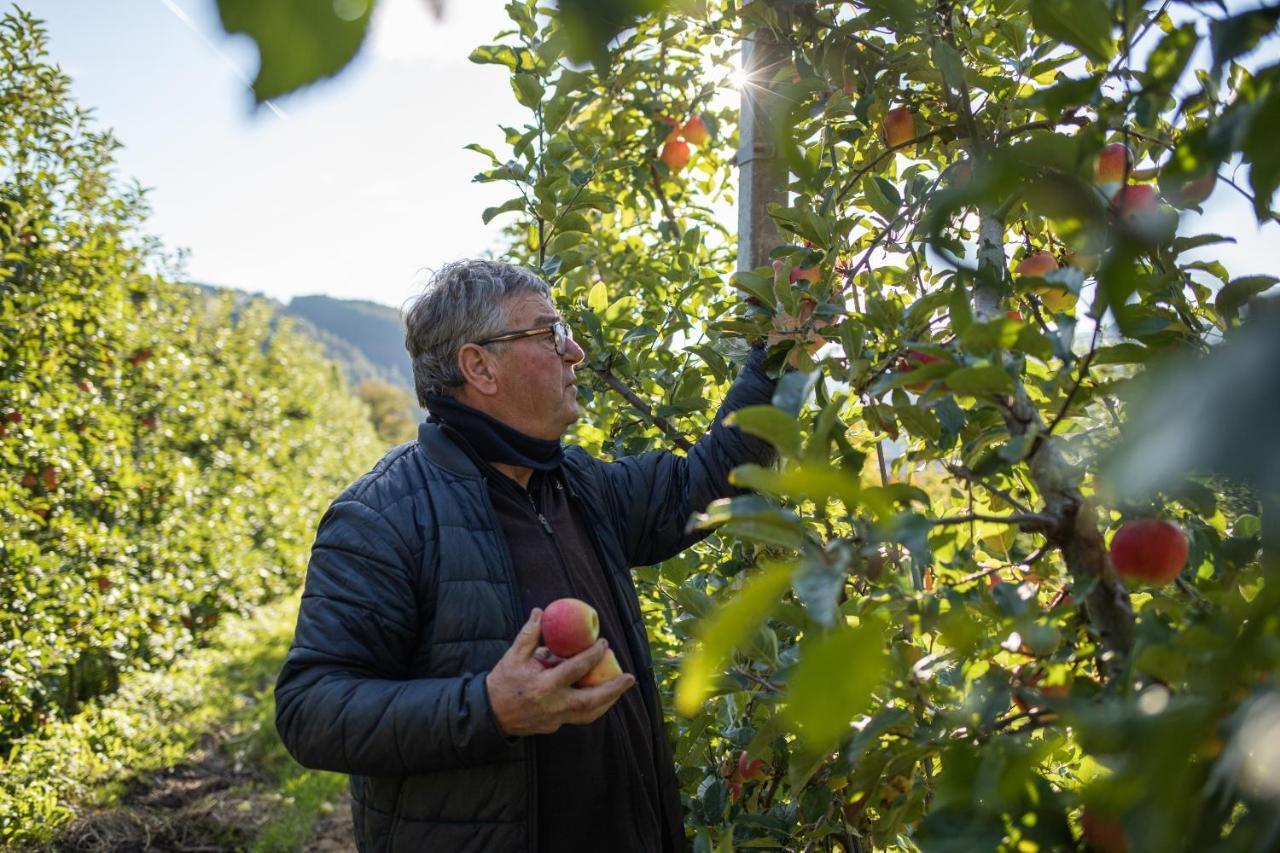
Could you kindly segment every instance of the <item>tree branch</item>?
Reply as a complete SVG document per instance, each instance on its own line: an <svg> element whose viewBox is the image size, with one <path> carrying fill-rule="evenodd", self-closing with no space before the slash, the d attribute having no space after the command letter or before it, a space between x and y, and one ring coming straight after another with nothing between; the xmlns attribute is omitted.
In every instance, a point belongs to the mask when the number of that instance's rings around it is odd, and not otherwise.
<svg viewBox="0 0 1280 853"><path fill-rule="evenodd" d="M692 449L693 443L678 430L665 418L654 414L652 407L642 399L608 368L598 368L593 366L589 368L599 375L607 385L618 393L640 412L679 447L687 452Z"/></svg>

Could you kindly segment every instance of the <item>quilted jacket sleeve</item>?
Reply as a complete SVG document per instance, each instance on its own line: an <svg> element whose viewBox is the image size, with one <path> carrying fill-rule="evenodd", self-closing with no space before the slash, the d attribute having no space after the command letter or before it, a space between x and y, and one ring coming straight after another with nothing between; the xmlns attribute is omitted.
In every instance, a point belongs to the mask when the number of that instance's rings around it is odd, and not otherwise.
<svg viewBox="0 0 1280 853"><path fill-rule="evenodd" d="M729 390L710 427L685 457L666 451L656 451L601 464L612 505L616 507L630 566L649 565L665 560L707 535L701 532L685 533L689 516L704 509L712 500L743 493L727 481L730 470L745 463L771 465L777 453L769 443L725 425L722 420L731 412L750 405L770 403L776 383L763 370L763 349L758 346Z"/></svg>
<svg viewBox="0 0 1280 853"><path fill-rule="evenodd" d="M322 519L310 559L294 642L276 685L276 726L290 754L303 766L358 775L401 776L480 763L500 757L510 746L493 718L482 673L439 679L407 678L407 671L418 623L413 567L418 562L413 549L381 513L358 501L338 499Z"/></svg>

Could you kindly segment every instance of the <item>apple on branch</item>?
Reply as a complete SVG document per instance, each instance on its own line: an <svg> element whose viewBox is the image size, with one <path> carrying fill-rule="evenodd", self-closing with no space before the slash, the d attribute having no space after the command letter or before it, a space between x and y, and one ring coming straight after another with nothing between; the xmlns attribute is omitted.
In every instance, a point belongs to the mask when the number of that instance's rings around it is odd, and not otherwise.
<svg viewBox="0 0 1280 853"><path fill-rule="evenodd" d="M663 145L659 158L672 172L679 172L688 164L691 154L689 146L683 139L668 139Z"/></svg>
<svg viewBox="0 0 1280 853"><path fill-rule="evenodd" d="M1154 584L1166 584L1177 578L1187 563L1189 544L1185 533L1179 525L1162 519L1140 519L1125 523L1113 537L1110 548L1111 562L1117 573L1122 576Z"/></svg>
<svg viewBox="0 0 1280 853"><path fill-rule="evenodd" d="M1057 285L1047 283L1032 290L1048 309L1056 313L1060 313L1072 309L1077 299L1076 294L1068 289ZM1046 251L1041 251L1026 256L1014 270L1017 275L1028 278L1041 278L1058 269L1059 265L1053 254Z"/></svg>
<svg viewBox="0 0 1280 853"><path fill-rule="evenodd" d="M880 130L880 136L885 145L891 148L897 148L902 147L903 152L909 154L914 146L905 145L916 136L914 115L911 109L906 107L896 107L888 111L883 118Z"/></svg>
<svg viewBox="0 0 1280 853"><path fill-rule="evenodd" d="M708 142L710 135L703 119L701 115L694 114L682 127L680 133L687 142L700 147L704 145Z"/></svg>

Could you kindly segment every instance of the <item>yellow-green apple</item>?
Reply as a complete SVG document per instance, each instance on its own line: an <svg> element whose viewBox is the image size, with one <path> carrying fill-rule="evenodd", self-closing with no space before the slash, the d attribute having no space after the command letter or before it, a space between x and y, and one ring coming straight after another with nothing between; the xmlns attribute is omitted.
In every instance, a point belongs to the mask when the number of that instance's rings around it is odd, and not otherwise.
<svg viewBox="0 0 1280 853"><path fill-rule="evenodd" d="M1185 566L1189 550L1187 537L1180 526L1164 519L1140 519L1125 523L1112 539L1110 550L1112 565L1121 576L1156 584L1164 584L1176 579Z"/></svg>
<svg viewBox="0 0 1280 853"><path fill-rule="evenodd" d="M690 160L691 154L689 146L685 141L678 139L670 139L664 143L659 158L671 171L677 172L683 169Z"/></svg>
<svg viewBox="0 0 1280 853"><path fill-rule="evenodd" d="M700 115L694 115L684 124L681 130L681 134L686 141L698 146L702 146L709 140L710 136L703 119Z"/></svg>
<svg viewBox="0 0 1280 853"><path fill-rule="evenodd" d="M902 146L916 136L913 111L906 107L896 107L888 111L883 119L880 134L884 144L891 148Z"/></svg>
<svg viewBox="0 0 1280 853"><path fill-rule="evenodd" d="M575 686L581 688L595 687L623 674L613 650L607 649L602 659L577 682Z"/></svg>
<svg viewBox="0 0 1280 853"><path fill-rule="evenodd" d="M562 658L567 658L578 654L593 644L599 636L599 620L597 611L590 605L576 598L560 598L548 604L543 613L541 629L544 642L552 654Z"/></svg>

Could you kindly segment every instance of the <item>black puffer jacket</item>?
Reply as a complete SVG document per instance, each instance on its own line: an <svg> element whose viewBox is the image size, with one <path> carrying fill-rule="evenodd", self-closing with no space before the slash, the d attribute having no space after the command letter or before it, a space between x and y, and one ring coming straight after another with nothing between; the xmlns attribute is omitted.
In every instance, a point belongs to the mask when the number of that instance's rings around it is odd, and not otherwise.
<svg viewBox="0 0 1280 853"><path fill-rule="evenodd" d="M290 753L304 766L350 774L356 833L362 851L533 851L537 835L532 751L522 739L506 739L495 724L485 686L485 676L508 648L524 621L510 559L482 476L464 452L434 424L422 423L417 441L395 448L333 503L320 523L307 574L295 639L276 687L277 727ZM564 472L570 494L591 521L596 545L645 670L637 674L640 687L655 690L645 631L628 568L666 560L702 537L684 532L687 519L716 498L735 493L726 476L737 464L772 462L772 447L720 422L730 410L769 401L775 384L760 369L758 351L729 391L713 425L686 457L658 451L606 463L575 447L567 448ZM660 719L654 719L660 766L671 767L670 747ZM680 806L673 773L664 781L664 802Z"/></svg>

